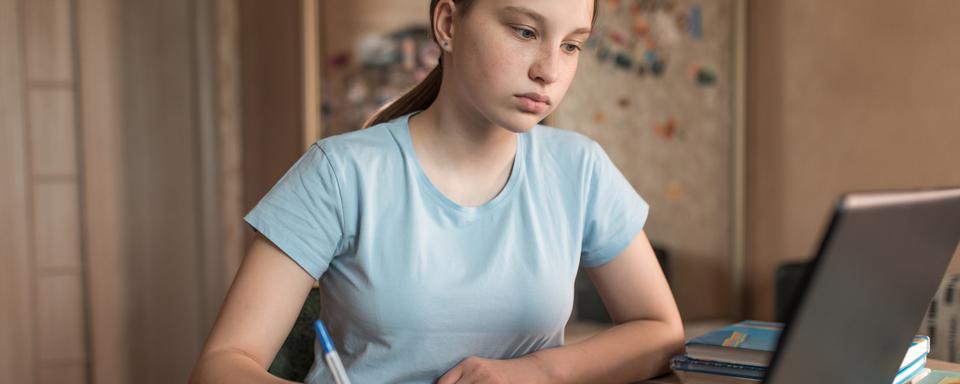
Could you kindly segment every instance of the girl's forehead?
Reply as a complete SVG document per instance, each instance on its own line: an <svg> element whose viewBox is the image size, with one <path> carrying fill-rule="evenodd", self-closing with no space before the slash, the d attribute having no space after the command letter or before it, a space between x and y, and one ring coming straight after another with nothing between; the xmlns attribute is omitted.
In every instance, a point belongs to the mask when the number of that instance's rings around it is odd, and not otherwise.
<svg viewBox="0 0 960 384"><path fill-rule="evenodd" d="M549 24L566 29L589 28L592 22L595 0L475 0L471 7L482 7L488 12L494 12L499 15L514 15L518 17L525 17L544 24Z"/></svg>

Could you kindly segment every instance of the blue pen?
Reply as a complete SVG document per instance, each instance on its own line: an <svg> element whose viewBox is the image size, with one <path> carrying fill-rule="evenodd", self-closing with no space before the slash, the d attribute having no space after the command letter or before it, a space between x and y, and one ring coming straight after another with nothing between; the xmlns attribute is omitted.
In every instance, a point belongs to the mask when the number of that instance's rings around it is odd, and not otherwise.
<svg viewBox="0 0 960 384"><path fill-rule="evenodd" d="M334 380L336 384L350 384L345 369L335 348L331 338L323 322L317 319L314 324L317 337L319 338L323 349L326 363L333 376Z"/></svg>

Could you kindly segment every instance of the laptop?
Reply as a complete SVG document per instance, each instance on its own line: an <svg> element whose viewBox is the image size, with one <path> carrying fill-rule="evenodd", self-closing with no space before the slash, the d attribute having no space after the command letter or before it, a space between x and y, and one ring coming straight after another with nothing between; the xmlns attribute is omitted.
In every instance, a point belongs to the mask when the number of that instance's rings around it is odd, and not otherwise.
<svg viewBox="0 0 960 384"><path fill-rule="evenodd" d="M960 242L960 188L928 190L852 193L840 198L820 246L787 319L778 347L773 356L764 382L771 384L812 383L892 383L905 353L920 325L931 301Z"/></svg>

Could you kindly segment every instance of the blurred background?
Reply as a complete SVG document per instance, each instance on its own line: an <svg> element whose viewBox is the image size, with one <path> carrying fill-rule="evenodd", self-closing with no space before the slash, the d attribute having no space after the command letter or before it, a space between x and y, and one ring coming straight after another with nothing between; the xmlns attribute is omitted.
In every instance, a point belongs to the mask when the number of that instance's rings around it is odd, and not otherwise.
<svg viewBox="0 0 960 384"><path fill-rule="evenodd" d="M423 78L440 55L429 36L428 0L354 1L285 0L0 0L0 383L160 383L185 382L253 233L241 219L315 139L355 130L371 112ZM684 320L692 327L744 319L776 320L778 269L812 257L836 198L844 191L960 185L960 1L600 0L601 17L581 58L577 80L547 124L581 132L597 140L653 209L646 229L659 251ZM578 303L570 327L603 322L588 284L578 284ZM958 279L943 282L952 290Z"/></svg>

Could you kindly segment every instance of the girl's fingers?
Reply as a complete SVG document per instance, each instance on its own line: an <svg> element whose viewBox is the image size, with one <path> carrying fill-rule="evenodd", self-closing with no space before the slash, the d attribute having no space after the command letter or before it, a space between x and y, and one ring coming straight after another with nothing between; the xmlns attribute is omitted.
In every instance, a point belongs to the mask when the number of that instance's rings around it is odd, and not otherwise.
<svg viewBox="0 0 960 384"><path fill-rule="evenodd" d="M442 376L435 384L453 384L457 383L462 376L462 368L460 364L451 369Z"/></svg>

